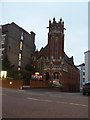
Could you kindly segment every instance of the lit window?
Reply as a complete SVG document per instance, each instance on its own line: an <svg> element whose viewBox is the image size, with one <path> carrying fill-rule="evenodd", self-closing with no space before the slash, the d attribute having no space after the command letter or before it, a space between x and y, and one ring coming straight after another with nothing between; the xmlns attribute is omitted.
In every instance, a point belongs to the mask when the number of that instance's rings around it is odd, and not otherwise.
<svg viewBox="0 0 90 120"><path fill-rule="evenodd" d="M21 34L21 40L23 40L23 31Z"/></svg>
<svg viewBox="0 0 90 120"><path fill-rule="evenodd" d="M6 78L7 76L7 71L1 71L0 74L0 78Z"/></svg>
<svg viewBox="0 0 90 120"><path fill-rule="evenodd" d="M19 66L21 66L21 61L19 61Z"/></svg>
<svg viewBox="0 0 90 120"><path fill-rule="evenodd" d="M21 53L19 53L19 60L21 60Z"/></svg>
<svg viewBox="0 0 90 120"><path fill-rule="evenodd" d="M20 43L20 50L22 50L22 45L23 45L21 40Z"/></svg>
<svg viewBox="0 0 90 120"><path fill-rule="evenodd" d="M5 40L6 34L4 34L3 33L2 38L1 44L4 44L5 42Z"/></svg>

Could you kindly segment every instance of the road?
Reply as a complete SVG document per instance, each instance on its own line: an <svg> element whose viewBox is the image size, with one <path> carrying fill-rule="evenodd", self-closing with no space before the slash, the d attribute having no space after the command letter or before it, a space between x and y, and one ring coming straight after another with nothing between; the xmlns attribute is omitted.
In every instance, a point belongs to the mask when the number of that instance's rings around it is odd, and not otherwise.
<svg viewBox="0 0 90 120"><path fill-rule="evenodd" d="M88 96L83 96L82 93L74 93L56 92L45 89L37 89L25 90L21 90L9 89L3 88L2 91L2 114L3 118L88 118Z"/></svg>

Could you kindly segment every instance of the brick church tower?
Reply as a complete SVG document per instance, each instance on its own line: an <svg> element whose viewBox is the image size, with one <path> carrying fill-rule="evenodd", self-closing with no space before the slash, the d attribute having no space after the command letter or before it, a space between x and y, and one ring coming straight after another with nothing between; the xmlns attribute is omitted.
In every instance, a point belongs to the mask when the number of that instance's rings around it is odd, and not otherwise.
<svg viewBox="0 0 90 120"><path fill-rule="evenodd" d="M61 83L62 82L61 78L62 80L63 69L62 71L64 64L63 66L64 62L63 64L64 60L64 29L65 31L64 25L64 23L61 18L59 22L57 22L56 23L55 18L53 18L53 22L52 23L50 19L49 22L49 27L46 28L49 28L48 37L48 61L46 67L47 68L48 68L49 77L52 82L55 81L57 81Z"/></svg>
<svg viewBox="0 0 90 120"><path fill-rule="evenodd" d="M49 27L48 40L49 54L49 59L53 60L57 60L63 58L64 52L64 29L65 31L64 25L64 23L61 18L60 21L57 23L55 20L55 18L53 18L53 20L52 24L50 20L49 22L49 26L48 29Z"/></svg>

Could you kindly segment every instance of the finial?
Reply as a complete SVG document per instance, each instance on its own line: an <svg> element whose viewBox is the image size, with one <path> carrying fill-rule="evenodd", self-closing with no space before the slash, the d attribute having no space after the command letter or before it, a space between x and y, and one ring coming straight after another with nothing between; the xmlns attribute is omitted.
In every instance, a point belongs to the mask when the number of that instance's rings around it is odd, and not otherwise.
<svg viewBox="0 0 90 120"><path fill-rule="evenodd" d="M53 22L55 22L55 18L53 18Z"/></svg>
<svg viewBox="0 0 90 120"><path fill-rule="evenodd" d="M51 24L51 20L49 20L49 24Z"/></svg>
<svg viewBox="0 0 90 120"><path fill-rule="evenodd" d="M62 22L62 18L60 18L60 22Z"/></svg>
<svg viewBox="0 0 90 120"><path fill-rule="evenodd" d="M64 26L64 21L62 23Z"/></svg>

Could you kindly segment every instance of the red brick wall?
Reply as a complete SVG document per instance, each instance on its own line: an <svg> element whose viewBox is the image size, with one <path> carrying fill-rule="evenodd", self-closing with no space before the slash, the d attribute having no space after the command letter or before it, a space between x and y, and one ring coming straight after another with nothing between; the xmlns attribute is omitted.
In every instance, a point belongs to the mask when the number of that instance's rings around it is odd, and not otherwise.
<svg viewBox="0 0 90 120"><path fill-rule="evenodd" d="M45 81L34 80L30 80L30 87L33 88L44 88L48 86L47 82L46 84Z"/></svg>
<svg viewBox="0 0 90 120"><path fill-rule="evenodd" d="M23 84L23 81L21 80L0 80L0 87L9 88L20 89ZM9 83L12 82L12 84Z"/></svg>
<svg viewBox="0 0 90 120"><path fill-rule="evenodd" d="M68 72L63 72L63 73L61 80L62 84L63 82L64 87L64 91L77 92L81 91L80 90L80 74L78 69L73 66L68 65Z"/></svg>

